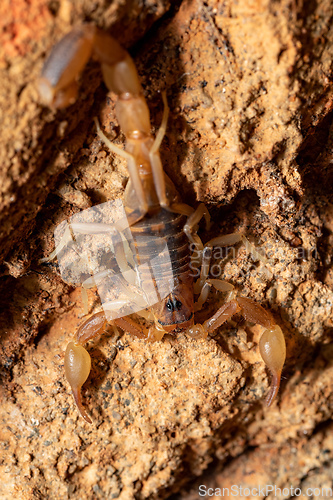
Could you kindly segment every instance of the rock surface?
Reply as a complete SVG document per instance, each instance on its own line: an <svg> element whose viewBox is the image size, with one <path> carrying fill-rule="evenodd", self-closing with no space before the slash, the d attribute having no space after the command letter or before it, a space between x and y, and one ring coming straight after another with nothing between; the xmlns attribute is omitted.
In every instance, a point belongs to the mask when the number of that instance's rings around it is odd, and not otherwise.
<svg viewBox="0 0 333 500"><path fill-rule="evenodd" d="M0 214L1 302L0 311L2 395L0 443L1 499L85 498L162 499L178 492L180 498L197 498L200 483L215 488L264 484L300 488L305 499L307 488L332 487L332 316L333 294L332 249L333 244L332 153L332 2L251 1L165 2L154 0L129 4L120 0L108 6L99 0L81 2L33 0L28 10L24 1L7 2L0 7L2 21L0 59L2 90L0 97L1 121ZM230 282L245 296L251 297L270 310L285 333L288 352L279 399L269 410L262 403L270 382L257 347L261 329L236 317L204 341L194 341L183 335L165 337L162 342L151 344L111 329L89 348L93 361L92 373L84 387L84 402L94 421L90 426L77 414L64 373L64 350L83 315L81 292L61 280L55 265L41 265L38 260L52 251L54 226L92 204L122 197L127 178L126 162L108 153L96 135L92 117L97 115L110 139L121 147L125 139L114 117L114 96L107 96L97 63L91 62L83 74L80 99L68 110L55 113L39 105L36 82L46 55L54 43L73 26L89 20L109 31L132 51L151 112L152 127L157 129L163 113L159 91L166 89L170 111L167 134L161 147L163 165L186 202L196 207L199 201L207 203L215 223L209 232L200 231L205 241L221 233L243 232L269 260L267 266L257 262L240 246L231 257L216 258L214 271ZM197 313L197 321L204 322L216 309L222 298L212 292L206 307ZM92 290L88 299L92 310L99 304Z"/></svg>

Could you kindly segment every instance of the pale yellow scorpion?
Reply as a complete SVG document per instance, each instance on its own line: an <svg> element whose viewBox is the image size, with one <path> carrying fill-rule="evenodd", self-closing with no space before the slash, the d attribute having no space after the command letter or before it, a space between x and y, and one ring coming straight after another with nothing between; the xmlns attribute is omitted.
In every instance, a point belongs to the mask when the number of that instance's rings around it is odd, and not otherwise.
<svg viewBox="0 0 333 500"><path fill-rule="evenodd" d="M218 246L229 246L241 241L248 242L241 234L235 233L214 238L203 245L197 233L199 221L203 218L209 223L209 214L204 204L200 204L196 210L181 202L175 187L163 170L160 158L159 148L166 130L168 110L165 94L163 94L164 109L162 122L155 139L151 136L149 111L134 63L127 51L110 35L90 24L86 24L74 29L61 40L53 49L43 68L39 84L41 98L46 105L57 108L64 108L75 101L78 88L77 79L91 56L101 63L104 80L109 90L117 94L116 113L120 125L126 137L126 151L119 149L106 138L96 122L98 134L111 151L126 158L129 172L129 180L126 188L124 204L129 225L133 234L143 233L149 237L162 234L167 243L172 263L171 269L165 270L164 280L173 280L173 289L164 299L147 310L139 311L139 315L150 321L151 327L144 327L128 315L115 319L113 324L141 339L152 341L161 340L165 333L185 332L193 338L202 340L239 311L246 320L265 327L259 342L261 356L272 374L271 387L266 401L269 406L277 395L286 354L284 335L269 313L252 299L237 296L231 285L221 280L209 278L209 268L213 247ZM81 387L89 376L92 360L83 345L102 334L106 325L105 312L98 312L84 321L67 347L65 355L65 372L79 410L87 422L92 423L82 404L81 397ZM228 293L226 302L217 310L215 314L202 324L194 324L194 312L202 307L211 286ZM200 257L200 276L194 281L189 242ZM148 246L140 252L153 252Z"/></svg>

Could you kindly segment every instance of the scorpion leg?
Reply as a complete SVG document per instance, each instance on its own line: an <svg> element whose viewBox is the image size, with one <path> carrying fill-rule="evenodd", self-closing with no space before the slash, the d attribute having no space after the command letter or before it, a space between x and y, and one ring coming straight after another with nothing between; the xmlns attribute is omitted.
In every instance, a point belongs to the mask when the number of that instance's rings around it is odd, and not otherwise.
<svg viewBox="0 0 333 500"><path fill-rule="evenodd" d="M153 342L161 340L166 332L164 330L160 329L155 326L148 329L144 326L140 325L132 319L127 316L114 320L114 323L122 329L128 332L140 339L144 339L148 341ZM139 314L144 317L146 316L142 312L142 311Z"/></svg>
<svg viewBox="0 0 333 500"><path fill-rule="evenodd" d="M189 214L184 212L184 215L189 215L183 230L190 242L193 246L193 250L191 256L191 269L197 269L201 266L202 262L202 252L204 247L200 237L197 233L198 224L203 217L205 218L206 228L209 229L211 224L210 220L210 216L208 210L205 205L201 203L196 210ZM180 206L179 213L182 213Z"/></svg>
<svg viewBox="0 0 333 500"><path fill-rule="evenodd" d="M152 146L149 152L149 156L153 174L154 184L159 202L160 206L172 212L188 216L192 215L194 211L193 208L186 204L182 203L172 203L170 206L166 196L165 181L165 175L161 161L159 150L161 143L166 132L169 109L166 96L166 92L162 90L162 96L164 107L162 121ZM206 212L209 216L207 209Z"/></svg>
<svg viewBox="0 0 333 500"><path fill-rule="evenodd" d="M148 206L145 193L144 192L138 168L136 164L135 157L131 154L119 148L108 139L102 131L99 124L97 118L94 119L97 129L97 133L100 138L108 148L111 151L116 154L123 157L127 160L127 165L129 172L129 174L137 196L139 214L134 217L130 215L128 217L128 222L130 226L131 226L137 222L146 214L148 210Z"/></svg>
<svg viewBox="0 0 333 500"><path fill-rule="evenodd" d="M41 259L39 259L39 263L47 263L51 261L66 247L72 242L74 241L74 239L68 223L66 223L66 228L63 235L58 244L48 257L45 257Z"/></svg>
<svg viewBox="0 0 333 500"><path fill-rule="evenodd" d="M196 324L188 329L186 333L193 338L197 339L201 339L206 338L209 333L211 333L222 324L232 318L233 315L240 311L240 308L236 300L232 300L227 302L220 307L212 317L207 320L202 324Z"/></svg>
<svg viewBox="0 0 333 500"><path fill-rule="evenodd" d="M157 196L160 204L162 208L168 208L169 204L166 195L165 180L165 176L160 156L159 151L160 146L166 131L167 123L169 112L169 108L167 102L166 95L165 91L161 93L164 105L164 109L163 113L162 122L156 136L153 144L149 152L149 156L151 164L154 182L155 187Z"/></svg>
<svg viewBox="0 0 333 500"><path fill-rule="evenodd" d="M162 121L152 146L149 152L149 156L151 165L156 192L160 206L172 212L188 216L190 217L193 213L196 213L198 209L194 212L193 208L186 204L182 203L173 203L170 205L166 197L165 180L165 175L161 161L159 151L163 138L166 132L169 109L166 96L166 92L162 90L162 96L164 107ZM205 215L207 226L209 225L210 219L208 211L205 206L204 214L199 216L198 221ZM198 208L201 209L199 208L205 204L201 204Z"/></svg>
<svg viewBox="0 0 333 500"><path fill-rule="evenodd" d="M81 284L81 292L82 300L84 308L84 315L88 314L88 297L87 290L92 288L97 287L101 284L103 280L111 276L115 276L117 274L113 270L109 269L105 269L98 272L94 273ZM130 272L127 272L127 279ZM134 278L132 274L132 280ZM123 277L123 271L122 274ZM135 275L134 271L133 272Z"/></svg>
<svg viewBox="0 0 333 500"><path fill-rule="evenodd" d="M196 244L194 245L200 244L202 251L203 245L200 239L196 233L198 224L203 217L205 218L206 226L208 230L210 227L210 216L208 210L202 202L193 213L189 217L185 225L184 226L183 230L190 242Z"/></svg>
<svg viewBox="0 0 333 500"><path fill-rule="evenodd" d="M210 288L213 286L220 291L229 292L229 296L227 302L220 307L212 317L207 320L202 324L196 324L188 329L187 332L192 338L199 339L206 338L209 333L211 333L222 324L232 318L233 315L240 311L240 307L234 296L235 294L233 285L223 280L207 279L208 273L207 271L205 281L196 292L196 283L194 286L195 293L200 293L200 295L195 305L195 311L199 310L207 299ZM192 229L200 219L200 215L203 216L205 207L200 208L201 211L197 210L197 214L193 214L192 223ZM208 262L208 269L210 264L211 253ZM204 273L201 271L199 281ZM201 267L207 264L203 261ZM204 258L208 258L204 254Z"/></svg>
<svg viewBox="0 0 333 500"><path fill-rule="evenodd" d="M267 264L267 259L258 252L253 245L249 242L245 236L240 233L231 233L227 235L221 235L212 239L206 243L203 249L202 254L202 262L200 276L198 280L196 281L194 289L195 293L199 293L206 282L209 274L210 264L212 256L213 248L217 246L227 247L232 246L240 242L243 242L247 251L250 252L255 260L261 260L265 264Z"/></svg>
<svg viewBox="0 0 333 500"><path fill-rule="evenodd" d="M207 299L211 286L212 286L219 291L224 292L228 292L228 295L226 299L227 302L233 298L235 294L233 285L227 281L215 279L207 279L206 282L201 289L200 295L194 305L194 310L196 311L201 310L204 303Z"/></svg>

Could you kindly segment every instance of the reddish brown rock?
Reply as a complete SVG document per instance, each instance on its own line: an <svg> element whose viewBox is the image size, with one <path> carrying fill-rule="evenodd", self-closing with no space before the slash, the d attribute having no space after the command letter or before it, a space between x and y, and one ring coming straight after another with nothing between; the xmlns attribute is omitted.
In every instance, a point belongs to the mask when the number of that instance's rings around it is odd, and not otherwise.
<svg viewBox="0 0 333 500"><path fill-rule="evenodd" d="M200 483L214 487L272 481L278 486L315 487L330 485L332 453L332 388L332 220L331 111L332 107L331 74L332 49L331 2L301 5L297 2L196 2L169 5L165 2L132 3L130 11L121 0L106 8L103 2L73 4L65 1L51 3L33 1L29 10L20 1L3 5L0 62L2 92L0 96L2 165L0 171L1 308L0 312L2 381L1 430L1 499L66 498L166 498L200 476L192 495L197 498ZM215 222L210 233L201 232L204 240L221 233L241 231L270 259L267 266L256 263L242 246L222 263L223 278L270 310L285 333L288 352L279 399L269 410L262 404L270 382L257 347L261 329L235 318L208 340L195 342L182 335L151 344L111 331L89 348L93 359L93 372L84 387L84 401L95 422L90 427L78 415L64 377L63 352L83 314L80 292L62 282L54 266L39 265L38 259L52 252L54 226L74 213L92 204L122 196L127 177L125 161L109 154L96 137L92 118L97 114L111 140L122 146L124 138L114 118L114 97L107 97L98 66L91 61L83 75L80 100L68 110L55 113L40 106L35 83L46 55L54 43L74 25L89 20L113 33L132 53L140 73L155 129L159 126L162 114L160 90L166 89L170 108L168 131L161 148L163 164L187 203L206 202ZM203 321L214 312L221 298L213 292L205 310L198 313L197 321ZM181 497L190 497L188 485Z"/></svg>

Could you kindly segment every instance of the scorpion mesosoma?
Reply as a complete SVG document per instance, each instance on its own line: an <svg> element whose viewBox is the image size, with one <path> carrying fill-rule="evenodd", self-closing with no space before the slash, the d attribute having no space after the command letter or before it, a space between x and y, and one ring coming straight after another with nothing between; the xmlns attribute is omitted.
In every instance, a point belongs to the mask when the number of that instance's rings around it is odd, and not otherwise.
<svg viewBox="0 0 333 500"><path fill-rule="evenodd" d="M204 204L200 204L196 210L181 202L175 187L163 170L159 153L159 148L166 130L168 111L165 93L162 93L164 108L162 122L155 139L151 136L149 111L135 66L129 54L112 36L90 24L73 29L53 49L43 68L39 84L41 98L46 105L56 108L65 108L75 101L78 87L77 80L91 55L100 62L104 79L108 89L117 95L116 115L126 138L125 152L113 144L105 137L96 121L98 135L111 151L126 158L128 166L129 178L125 193L126 214L133 234L144 233L148 236L162 233L167 241L172 263L172 276L174 287L167 297L147 310L137 313L152 323L150 327L143 326L128 315L114 320L113 325L140 338L149 341L161 340L165 333L185 332L193 338L203 339L239 311L247 321L261 325L264 329L259 344L261 356L272 374L272 382L266 401L269 406L277 395L286 352L284 335L269 313L252 299L237 296L232 285L221 280L208 278L213 246L229 246L241 241L250 244L241 234L235 233L214 238L204 245L197 234L198 223L203 217L209 225L209 214ZM65 355L65 372L73 393L76 404L81 414L88 423L92 422L81 402L81 387L89 376L91 365L90 355L83 346L90 340L102 334L106 325L105 312L98 312L89 317L79 327L72 341L68 344ZM194 324L194 312L202 307L211 286L227 293L227 300L214 315L202 324ZM189 241L200 256L200 275L195 281L190 264ZM164 280L169 280L170 276L166 275Z"/></svg>

